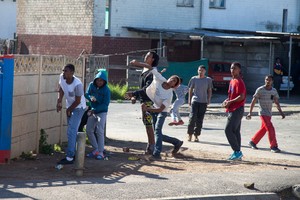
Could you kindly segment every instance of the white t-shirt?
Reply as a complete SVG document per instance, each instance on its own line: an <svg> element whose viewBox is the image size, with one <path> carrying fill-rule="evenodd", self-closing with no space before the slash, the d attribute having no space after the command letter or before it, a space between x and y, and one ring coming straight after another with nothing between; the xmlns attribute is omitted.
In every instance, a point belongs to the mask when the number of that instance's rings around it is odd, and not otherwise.
<svg viewBox="0 0 300 200"><path fill-rule="evenodd" d="M81 108L85 109L86 107L86 102L85 100L83 86L81 80L74 76L73 75L74 79L73 82L71 84L67 84L65 79L63 78L63 74L60 75L59 83L64 93L65 98L66 96L66 107L68 108L72 105L75 100L76 95L77 96L81 96L81 103L75 108Z"/></svg>
<svg viewBox="0 0 300 200"><path fill-rule="evenodd" d="M158 69L154 69L152 70L153 76L153 80L151 84L147 87L146 92L148 97L153 101L155 109L156 108L160 108L162 104L165 105L165 110L164 108L163 112L168 112L169 107L171 104L172 99L173 95L173 89L167 89L167 90L162 87L162 83L167 81L167 79L162 76L157 70Z"/></svg>

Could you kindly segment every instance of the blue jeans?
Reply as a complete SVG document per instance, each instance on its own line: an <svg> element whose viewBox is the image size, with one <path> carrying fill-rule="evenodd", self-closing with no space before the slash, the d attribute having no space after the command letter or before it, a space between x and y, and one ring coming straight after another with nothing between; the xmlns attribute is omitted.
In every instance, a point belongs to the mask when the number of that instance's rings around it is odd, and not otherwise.
<svg viewBox="0 0 300 200"><path fill-rule="evenodd" d="M173 144L175 146L179 144L181 142L178 139L171 137L162 134L162 129L165 119L167 116L167 112L163 112L159 113L151 113L153 120L154 131L155 137L155 148L153 154L153 156L160 156L160 154L162 150L162 142L165 142Z"/></svg>
<svg viewBox="0 0 300 200"><path fill-rule="evenodd" d="M72 112L71 116L69 117L67 117L68 128L67 129L68 145L67 150L67 157L73 158L75 155L76 150L76 146L77 134L81 119L85 111L85 109L81 108L75 108Z"/></svg>
<svg viewBox="0 0 300 200"><path fill-rule="evenodd" d="M176 118L179 122L181 119L181 118L180 114L179 109L184 103L184 99L176 99L172 106L171 112L171 116L174 122L175 120L176 122Z"/></svg>

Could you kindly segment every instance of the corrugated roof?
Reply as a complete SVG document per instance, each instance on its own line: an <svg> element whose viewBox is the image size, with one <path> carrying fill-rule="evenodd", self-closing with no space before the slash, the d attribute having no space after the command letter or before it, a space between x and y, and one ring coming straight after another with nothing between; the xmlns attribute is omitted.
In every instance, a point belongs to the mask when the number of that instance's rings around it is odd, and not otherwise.
<svg viewBox="0 0 300 200"><path fill-rule="evenodd" d="M290 33L266 32L243 31L228 30L214 29L192 29L188 30L174 29L153 28L143 27L132 27L126 26L122 28L126 28L130 31L138 32L143 33L158 33L173 34L188 35L186 36L214 37L228 39L242 39L263 40L277 40L283 37L289 36L292 34Z"/></svg>

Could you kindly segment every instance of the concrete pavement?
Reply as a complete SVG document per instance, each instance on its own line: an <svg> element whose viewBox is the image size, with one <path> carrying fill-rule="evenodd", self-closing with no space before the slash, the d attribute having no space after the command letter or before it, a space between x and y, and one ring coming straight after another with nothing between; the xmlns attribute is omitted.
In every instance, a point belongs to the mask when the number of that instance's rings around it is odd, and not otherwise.
<svg viewBox="0 0 300 200"><path fill-rule="evenodd" d="M266 135L258 145L259 150L254 150L248 147L247 143L255 132L260 126L260 121L257 116L249 120L242 119L242 150L247 161L255 158L268 160L269 164L273 164L278 169L263 169L263 163L260 171L250 171L230 170L226 172L210 171L196 171L192 173L159 174L143 173L133 175L129 174L113 174L108 176L89 178L75 178L71 180L62 178L45 181L24 181L16 180L4 183L0 181L0 199L7 199L121 199L209 199L220 200L235 199L239 200L268 199L281 199L275 193L289 188L293 185L300 183L300 149L299 145L300 137L299 131L300 107L297 102L282 103L283 109L291 111L286 119L282 120L277 114L272 120L276 129L277 137L282 153L276 154L270 152ZM205 118L203 130L198 143L186 141L186 125L169 127L167 124L171 121L170 117L167 118L163 129L164 133L184 140L183 147L200 151L228 155L232 152L224 134L224 127L227 119L219 105L224 96L220 95L214 97L211 105ZM111 103L108 115L107 134L108 138L124 141L132 141L146 143L146 136L144 127L141 121L140 104L133 105L128 102L123 103ZM196 161L198 162L224 163L223 167L231 168L225 161L208 159ZM244 187L244 183L251 183L255 183L255 188L251 190ZM141 165L137 162L125 167L133 167ZM186 123L188 119L185 113L183 119ZM290 196L282 199L296 199ZM182 111L188 113L183 109L188 109L185 104ZM286 164L292 162L297 165Z"/></svg>
<svg viewBox="0 0 300 200"><path fill-rule="evenodd" d="M171 190L169 197L166 191L163 196L155 195L151 198L177 198L178 193L182 195L177 199L197 199L206 195L211 195L210 198L217 199L276 199L274 193L261 195L257 194L263 192L277 192L300 182L300 165L295 166L295 168L286 170L282 162L282 170L270 171L234 173L221 173L223 174L211 173L202 174L196 172L192 174L168 175L164 174L159 177L169 181L163 184L167 191ZM300 145L299 147L300 136L299 132L300 128L299 120L300 116L300 105L296 103L283 102L282 106L287 115L286 119L282 119L275 112L272 120L276 129L277 137L282 153L276 154L270 152L267 136L264 137L258 145L261 150L254 150L248 147L248 142L251 137L260 126L260 120L258 116L254 117L250 120L243 119L242 126L242 150L246 158L251 159L251 158L268 159L275 161L300 161ZM171 121L170 117L167 118L163 130L165 134L176 137L185 141L182 146L190 149L197 150L220 153L229 155L232 151L228 143L224 134L224 127L226 122L226 118L223 108L220 107L219 101L215 99L208 109L199 143L189 142L186 141L186 125L169 127L167 124ZM113 104L110 109L107 132L109 138L130 141L146 142L145 131L140 118L140 104L131 105L129 102L120 104ZM249 196L249 191L242 186L247 181L256 183L257 189L250 193L258 196ZM186 105L181 110L184 116L183 119L186 123L188 120L186 109L188 109ZM176 184L180 184L179 191L174 192ZM144 187L150 188L142 183L143 186L137 187L139 191ZM158 190L151 187L155 194L158 194ZM122 126L117 125L122 121ZM174 189L169 188L170 184ZM248 103L245 107L250 107ZM220 99L225 96L219 96Z"/></svg>

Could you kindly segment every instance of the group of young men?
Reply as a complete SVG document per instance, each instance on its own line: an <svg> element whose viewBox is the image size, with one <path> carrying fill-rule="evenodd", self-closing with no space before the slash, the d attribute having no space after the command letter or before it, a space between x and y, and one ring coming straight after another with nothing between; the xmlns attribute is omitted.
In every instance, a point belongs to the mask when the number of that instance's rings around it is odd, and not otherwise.
<svg viewBox="0 0 300 200"><path fill-rule="evenodd" d="M72 164L74 160L77 131L86 105L85 98L91 102L91 110L89 114L87 126L87 134L94 150L86 155L100 160L104 158L104 128L110 97L110 91L107 85L107 76L100 71L96 76L93 82L92 81L84 95L82 84L79 79L74 76L74 65L66 65L60 77L59 86L59 94L57 102L57 111L61 110L63 96L65 95L66 99L68 126L67 132L68 138L68 149L66 157L59 162L61 164ZM130 64L143 70L139 80L140 84L140 89L135 91L130 91L126 93L125 98L131 100L134 104L138 98L141 104L142 117L146 130L148 138L148 143L145 153L150 155L156 159L160 159L162 150L162 142L172 143L174 147L171 153L176 154L184 143L180 140L163 134L162 128L169 111L172 101L173 95L173 91L177 89L182 80L175 74L168 79L164 78L157 68L159 57L155 52L151 51L146 54L143 63L133 59ZM237 62L233 62L230 69L232 77L228 90L228 97L222 104L228 113L227 122L225 128L225 134L233 152L228 159L233 160L241 159L243 156L241 149L241 121L244 115L244 107L246 100L246 88L243 80L241 77L241 65ZM199 141L205 113L211 100L213 83L211 78L205 76L206 68L203 66L198 66L198 75L191 78L188 87L188 103L191 108L187 131L188 141L191 141L194 134L194 142ZM246 118L251 118L253 109L257 101L259 102L259 113L262 124L260 129L253 137L249 143L249 146L254 149L258 149L256 145L268 131L271 151L276 153L280 151L276 139L274 126L271 121L272 111L272 105L274 101L283 119L285 116L280 107L278 91L272 87L273 81L273 75L267 75L265 78L265 85L258 88L253 96L250 107L250 111ZM96 135L93 133L96 129Z"/></svg>
<svg viewBox="0 0 300 200"><path fill-rule="evenodd" d="M170 91L174 90L176 94L177 98L172 107L171 112L171 116L173 120L169 125L182 125L183 123L179 115L177 123L175 116L179 114L173 111L178 109L178 107L184 103L176 103L179 99L176 89L176 85L182 85L177 83L168 88L159 90L156 83L156 87L152 87L154 80L163 78L156 68L159 58L155 52L148 52L143 63L135 60L131 61L130 64L143 69L140 79L140 89L136 91L127 93L127 99L131 99L134 104L138 98L142 104L142 114L148 137L148 143L146 153L156 156L157 152L161 152L161 135L163 141L171 143L175 146L172 153L177 153L179 149L182 145L183 141L172 139L168 136L162 134L162 125L166 117L172 96ZM246 100L246 87L241 75L241 65L237 62L233 62L230 69L232 77L228 90L228 98L222 104L228 113L227 122L225 128L225 134L233 152L228 159L233 160L241 159L243 156L241 149L241 121L244 115L244 108ZM211 79L205 75L206 71L205 66L198 66L198 75L191 78L188 85L188 103L190 107L190 113L187 131L188 137L188 141L192 140L194 134L194 141L198 143L201 132L204 118L207 108L211 101L213 84ZM256 145L267 131L269 135L270 147L271 151L276 153L280 152L276 139L274 126L271 121L272 111L272 105L274 101L283 119L285 116L278 101L279 97L277 90L272 87L273 79L272 75L265 76L265 84L257 89L253 97L250 107L250 111L246 118L251 118L253 109L257 101L259 102L259 113L262 124L260 129L249 142L249 146L254 149L258 149ZM166 82L171 81L175 75L168 80L164 79L157 85L161 86ZM182 87L179 92L185 95L187 89ZM161 95L169 90L168 96ZM160 122L157 121L157 117L162 118ZM156 103L157 99L159 99L159 103Z"/></svg>

